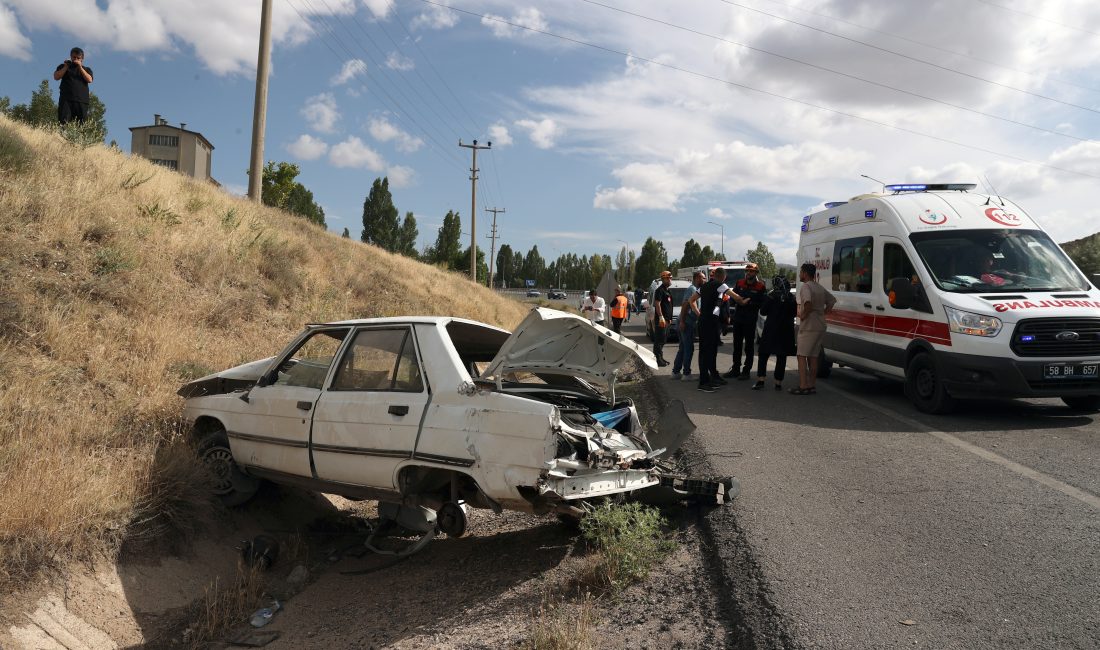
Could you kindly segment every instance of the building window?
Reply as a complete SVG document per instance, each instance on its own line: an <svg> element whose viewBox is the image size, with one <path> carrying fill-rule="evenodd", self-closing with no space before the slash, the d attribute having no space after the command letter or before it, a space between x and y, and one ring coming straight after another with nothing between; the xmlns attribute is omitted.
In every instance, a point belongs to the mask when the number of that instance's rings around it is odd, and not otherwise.
<svg viewBox="0 0 1100 650"><path fill-rule="evenodd" d="M152 159L152 163L166 167L172 170L178 170L178 164L176 160L168 160Z"/></svg>
<svg viewBox="0 0 1100 650"><path fill-rule="evenodd" d="M159 146L178 147L179 143L179 139L178 136L159 135L149 135L149 144L155 146Z"/></svg>

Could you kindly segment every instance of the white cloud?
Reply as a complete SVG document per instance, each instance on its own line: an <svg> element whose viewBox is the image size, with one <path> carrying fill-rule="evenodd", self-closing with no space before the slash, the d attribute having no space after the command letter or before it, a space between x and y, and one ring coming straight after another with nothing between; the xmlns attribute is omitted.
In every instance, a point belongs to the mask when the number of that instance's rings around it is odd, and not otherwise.
<svg viewBox="0 0 1100 650"><path fill-rule="evenodd" d="M330 93L322 93L306 100L301 112L313 130L324 133L334 132L336 123L339 119L340 115L335 97Z"/></svg>
<svg viewBox="0 0 1100 650"><path fill-rule="evenodd" d="M21 32L16 15L6 5L0 4L0 54L24 61L31 61L31 41Z"/></svg>
<svg viewBox="0 0 1100 650"><path fill-rule="evenodd" d="M527 7L516 12L509 18L492 14L488 14L481 20L482 24L489 28L494 35L499 38L529 37L535 34L527 29L521 29L521 27L545 31L549 30L549 25L544 18L541 12L536 7ZM517 27L512 25L522 26Z"/></svg>
<svg viewBox="0 0 1100 650"><path fill-rule="evenodd" d="M387 166L382 156L365 144L358 137L352 136L344 141L332 146L329 152L329 161L333 166L347 168L365 168L373 172L380 172Z"/></svg>
<svg viewBox="0 0 1100 650"><path fill-rule="evenodd" d="M498 123L489 127L488 131L489 141L493 143L499 148L513 144L513 140L506 125Z"/></svg>
<svg viewBox="0 0 1100 650"><path fill-rule="evenodd" d="M394 51L387 56L386 65L389 69L400 71L409 71L414 69L415 65L414 61L398 52Z"/></svg>
<svg viewBox="0 0 1100 650"><path fill-rule="evenodd" d="M357 76L365 75L367 71L367 64L362 60L357 58L346 61L339 72L331 78L330 83L333 85L342 85L347 83Z"/></svg>
<svg viewBox="0 0 1100 650"><path fill-rule="evenodd" d="M390 122L384 117L371 119L369 126L369 131L372 137L381 142L387 142L394 141L396 148L400 151L408 153L414 152L420 149L424 143L422 139L409 134Z"/></svg>
<svg viewBox="0 0 1100 650"><path fill-rule="evenodd" d="M291 143L286 147L289 152L298 159L310 161L318 159L328 151L328 144L325 142L308 134L302 134L298 139Z"/></svg>
<svg viewBox="0 0 1100 650"><path fill-rule="evenodd" d="M732 218L732 215L729 215L719 208L711 208L705 211L705 215L718 219L728 219Z"/></svg>
<svg viewBox="0 0 1100 650"><path fill-rule="evenodd" d="M394 5L394 0L362 0L362 3L373 13L376 18L385 18Z"/></svg>
<svg viewBox="0 0 1100 650"><path fill-rule="evenodd" d="M539 121L529 120L520 120L515 122L516 126L528 131L529 136L535 146L541 149L548 149L553 147L557 138L562 135L563 130L553 119L545 118Z"/></svg>
<svg viewBox="0 0 1100 650"><path fill-rule="evenodd" d="M424 28L428 29L439 30L451 28L457 24L459 19L459 13L440 6L431 5L424 11L413 18L410 25L412 29Z"/></svg>
<svg viewBox="0 0 1100 650"><path fill-rule="evenodd" d="M388 168L387 175L390 187L397 189L408 187L412 184L415 175L414 170L406 166L395 165Z"/></svg>

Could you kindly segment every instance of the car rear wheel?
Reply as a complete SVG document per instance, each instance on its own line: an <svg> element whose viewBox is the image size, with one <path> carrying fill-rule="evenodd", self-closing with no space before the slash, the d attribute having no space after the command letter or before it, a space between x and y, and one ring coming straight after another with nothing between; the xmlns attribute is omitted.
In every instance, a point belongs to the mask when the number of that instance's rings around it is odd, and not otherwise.
<svg viewBox="0 0 1100 650"><path fill-rule="evenodd" d="M949 395L945 389L934 360L930 354L922 352L914 356L909 363L906 371L905 392L914 405L922 412L933 414L941 414L950 412L955 407L955 400Z"/></svg>
<svg viewBox="0 0 1100 650"><path fill-rule="evenodd" d="M203 435L197 445L197 453L201 462L210 470L213 491L226 506L235 506L243 504L252 498L260 487L261 480L244 474L234 461L225 429L220 427Z"/></svg>
<svg viewBox="0 0 1100 650"><path fill-rule="evenodd" d="M1076 410L1087 411L1096 411L1100 410L1100 395L1083 395L1079 396L1066 396L1061 398L1064 403L1069 407Z"/></svg>

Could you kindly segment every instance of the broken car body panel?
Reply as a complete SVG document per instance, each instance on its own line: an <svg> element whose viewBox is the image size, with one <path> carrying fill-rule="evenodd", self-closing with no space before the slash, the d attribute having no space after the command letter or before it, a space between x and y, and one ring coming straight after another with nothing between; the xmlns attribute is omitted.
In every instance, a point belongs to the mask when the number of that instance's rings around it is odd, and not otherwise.
<svg viewBox="0 0 1100 650"><path fill-rule="evenodd" d="M225 430L235 464L249 474L325 492L439 509L447 503L538 512L569 508L580 500L660 486L663 473L631 400L616 400L613 388L619 371L633 358L655 367L653 354L621 336L568 313L536 308L513 333L484 324L456 318L382 318L309 325L281 354L193 381L178 391L186 400L184 415L201 432ZM695 428L680 410L684 422L664 436L677 444Z"/></svg>

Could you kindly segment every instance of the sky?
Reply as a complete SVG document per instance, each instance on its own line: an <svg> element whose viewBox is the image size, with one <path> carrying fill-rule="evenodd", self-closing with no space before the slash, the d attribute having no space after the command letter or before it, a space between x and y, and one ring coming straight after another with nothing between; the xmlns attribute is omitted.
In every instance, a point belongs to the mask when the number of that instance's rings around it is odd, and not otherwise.
<svg viewBox="0 0 1100 650"><path fill-rule="evenodd" d="M478 153L477 245L489 249L490 208L498 208L498 241L525 252L536 244L545 259L567 252L612 255L625 246L637 253L650 235L662 241L673 260L690 237L736 260L762 240L781 262L794 263L801 217L829 202L880 189L879 182L974 182L1016 201L1061 243L1100 231L1100 205L1091 197L1100 175L1100 25L1100 5L1094 2L1018 0L540 0L275 0L265 159L298 163L332 231L360 234L363 202L375 177L388 176L395 205L417 217L421 248L433 242L447 210L459 211L469 245L471 151L458 143L493 144ZM214 144L213 175L230 193L246 193L261 0L0 0L0 95L23 103L75 46L83 47L95 77L91 89L106 103L109 138L130 150L130 127L152 124L154 114L201 133Z"/></svg>

